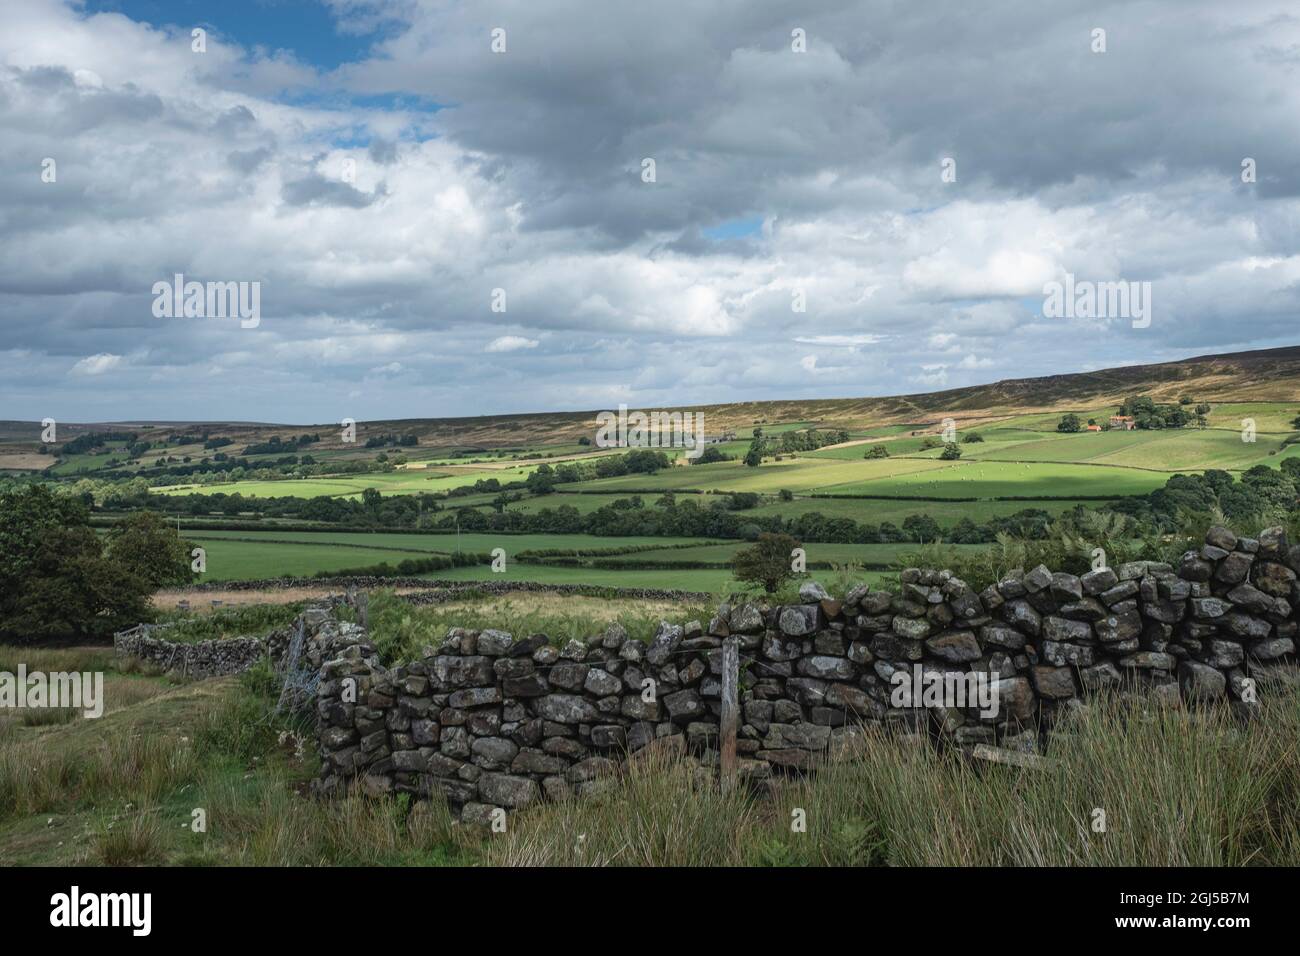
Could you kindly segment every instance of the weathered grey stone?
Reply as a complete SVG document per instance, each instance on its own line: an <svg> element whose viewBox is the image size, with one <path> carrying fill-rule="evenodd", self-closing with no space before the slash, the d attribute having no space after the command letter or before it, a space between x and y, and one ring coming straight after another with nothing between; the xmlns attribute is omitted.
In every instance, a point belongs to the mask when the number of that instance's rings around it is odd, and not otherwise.
<svg viewBox="0 0 1300 956"><path fill-rule="evenodd" d="M598 719L598 712L592 704L580 696L564 694L552 694L533 700L534 713L543 718L560 723L595 723Z"/></svg>
<svg viewBox="0 0 1300 956"><path fill-rule="evenodd" d="M1040 564L1022 577L1021 582L1028 593L1033 594L1049 586L1052 581L1052 572L1044 565Z"/></svg>
<svg viewBox="0 0 1300 956"><path fill-rule="evenodd" d="M981 650L973 632L964 630L950 630L928 639L924 644L933 656L950 663L964 663L977 660L981 657Z"/></svg>
<svg viewBox="0 0 1300 956"><path fill-rule="evenodd" d="M798 672L804 676L828 680L849 680L857 676L857 667L846 658L817 655L801 658L797 667Z"/></svg>
<svg viewBox="0 0 1300 956"><path fill-rule="evenodd" d="M810 580L802 583L799 589L799 595L800 599L803 603L810 604L831 599L831 596L820 583Z"/></svg>
<svg viewBox="0 0 1300 956"><path fill-rule="evenodd" d="M1029 680L1024 677L1018 676L998 680L993 683L991 688L998 703L999 716L1023 722L1031 719L1036 711L1037 700Z"/></svg>
<svg viewBox="0 0 1300 956"><path fill-rule="evenodd" d="M1140 651L1140 652L1121 658L1118 664L1122 667L1132 669L1146 669L1173 670L1177 663L1175 658L1168 654L1154 651Z"/></svg>
<svg viewBox="0 0 1300 956"><path fill-rule="evenodd" d="M1094 625L1095 631L1099 640L1108 644L1119 643L1137 639L1142 631L1142 618L1136 609L1122 611L1117 614L1112 606L1112 613Z"/></svg>
<svg viewBox="0 0 1300 956"><path fill-rule="evenodd" d="M753 604L746 603L732 609L729 621L729 628L732 633L748 633L762 629L763 625L763 616L758 607Z"/></svg>
<svg viewBox="0 0 1300 956"><path fill-rule="evenodd" d="M671 719L678 721L700 716L705 713L705 706L698 692L691 688L664 695L663 702L669 713Z"/></svg>
<svg viewBox="0 0 1300 956"><path fill-rule="evenodd" d="M1082 667L1091 666L1094 662L1095 653L1093 647L1044 640L1042 644L1042 656L1047 663L1057 666L1065 666L1070 665Z"/></svg>
<svg viewBox="0 0 1300 956"><path fill-rule="evenodd" d="M802 641L797 638L787 636L777 631L769 631L764 636L761 647L763 656L769 660L780 661L794 661L802 654Z"/></svg>
<svg viewBox="0 0 1300 956"><path fill-rule="evenodd" d="M1110 661L1104 661L1096 665L1079 671L1080 682L1086 691L1096 691L1104 688L1118 686L1122 680L1122 676L1116 667Z"/></svg>
<svg viewBox="0 0 1300 956"><path fill-rule="evenodd" d="M1179 685L1185 699L1205 701L1222 698L1226 691L1226 679L1221 672L1210 666L1195 661L1185 660L1179 663L1177 672Z"/></svg>
<svg viewBox="0 0 1300 956"><path fill-rule="evenodd" d="M1118 583L1118 577L1111 568L1101 568L1089 572L1081 577L1080 581L1083 593L1092 596L1096 596L1113 587Z"/></svg>
<svg viewBox="0 0 1300 956"><path fill-rule="evenodd" d="M1056 572L1051 576L1050 591L1053 598L1061 603L1080 600L1083 596L1081 579L1074 575L1062 572Z"/></svg>
<svg viewBox="0 0 1300 956"><path fill-rule="evenodd" d="M1239 552L1234 551L1219 563L1214 576L1215 580L1229 584L1236 584L1246 580L1253 563L1252 556Z"/></svg>
<svg viewBox="0 0 1300 956"><path fill-rule="evenodd" d="M830 727L816 725L809 723L799 724L772 724L763 742L763 747L771 749L782 749L791 748L809 750L822 750L828 745L830 737Z"/></svg>
<svg viewBox="0 0 1300 956"><path fill-rule="evenodd" d="M461 690L452 693L449 700L449 705L454 708L460 709L500 703L502 699L501 690L494 686L489 687L478 687Z"/></svg>
<svg viewBox="0 0 1300 956"><path fill-rule="evenodd" d="M1054 616L1049 616L1043 620L1041 635L1044 641L1083 643L1090 642L1094 639L1092 629L1088 623Z"/></svg>
<svg viewBox="0 0 1300 956"><path fill-rule="evenodd" d="M585 759L576 764L565 773L565 779L574 784L587 782L613 774L617 769L617 764L609 758L600 756L593 756Z"/></svg>
<svg viewBox="0 0 1300 956"><path fill-rule="evenodd" d="M1207 597L1203 598L1191 598L1192 617L1197 620L1207 620L1219 618L1231 610L1231 604L1223 599L1215 597Z"/></svg>
<svg viewBox="0 0 1300 956"><path fill-rule="evenodd" d="M479 633L477 641L477 652L482 655L493 657L508 655L514 642L511 634L497 630L488 629Z"/></svg>
<svg viewBox="0 0 1300 956"><path fill-rule="evenodd" d="M1227 669L1242 663L1245 658L1245 653L1241 644L1230 641L1218 639L1209 639L1202 643L1202 661L1220 669Z"/></svg>
<svg viewBox="0 0 1300 956"><path fill-rule="evenodd" d="M602 669L592 668L587 673L583 687L589 693L603 697L619 693L622 688L622 679Z"/></svg>
<svg viewBox="0 0 1300 956"><path fill-rule="evenodd" d="M655 635L646 649L645 660L655 666L661 666L669 661L672 654L677 648L684 636L682 627L665 622L661 622Z"/></svg>
<svg viewBox="0 0 1300 956"><path fill-rule="evenodd" d="M1063 699L1075 696L1076 690L1071 669L1067 667L1040 666L1031 668L1034 686L1040 696L1052 699Z"/></svg>
<svg viewBox="0 0 1300 956"><path fill-rule="evenodd" d="M508 768L519 751L519 747L513 742L505 738L497 737L482 737L474 739L471 745L471 750L475 763L484 769L495 770Z"/></svg>
<svg viewBox="0 0 1300 956"><path fill-rule="evenodd" d="M537 801L540 797L540 791L536 782L529 778L497 773L484 773L478 781L478 792L484 800L493 804L508 808L518 808L525 807Z"/></svg>
<svg viewBox="0 0 1300 956"><path fill-rule="evenodd" d="M1249 654L1253 659L1261 661L1272 661L1289 654L1294 654L1296 647L1294 640L1290 638L1274 638L1257 642L1250 647Z"/></svg>
<svg viewBox="0 0 1300 956"><path fill-rule="evenodd" d="M817 604L809 605L795 605L782 608L779 617L779 628L783 634L797 637L814 633L820 628L821 610Z"/></svg>
<svg viewBox="0 0 1300 956"><path fill-rule="evenodd" d="M900 615L894 617L891 624L892 631L899 636L911 640L922 640L931 633L931 624L923 618L912 618Z"/></svg>
<svg viewBox="0 0 1300 956"><path fill-rule="evenodd" d="M1230 552L1236 548L1238 539L1232 531L1222 526L1213 526L1206 533L1206 543Z"/></svg>
<svg viewBox="0 0 1300 956"><path fill-rule="evenodd" d="M1283 564L1271 561L1260 561L1255 564L1251 575L1254 584L1258 589L1271 596L1281 598L1287 597L1291 592L1292 585L1297 580L1296 573Z"/></svg>
<svg viewBox="0 0 1300 956"><path fill-rule="evenodd" d="M1023 632L1000 624L990 624L981 628L980 637L985 643L1007 648L1013 650L1021 650L1025 646L1026 638Z"/></svg>
<svg viewBox="0 0 1300 956"><path fill-rule="evenodd" d="M1042 621L1041 615L1026 600L1016 600L1008 602L1004 609L1004 615L1008 622L1030 635L1036 637L1041 633Z"/></svg>

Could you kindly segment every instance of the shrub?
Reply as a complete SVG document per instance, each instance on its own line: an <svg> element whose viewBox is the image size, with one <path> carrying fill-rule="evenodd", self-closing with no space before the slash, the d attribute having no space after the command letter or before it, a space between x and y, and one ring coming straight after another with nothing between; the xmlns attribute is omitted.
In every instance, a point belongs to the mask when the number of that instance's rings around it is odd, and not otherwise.
<svg viewBox="0 0 1300 956"><path fill-rule="evenodd" d="M733 572L738 580L763 586L767 593L775 593L784 582L793 577L792 562L792 551L800 546L799 542L788 534L762 533L754 546L738 551L732 561Z"/></svg>

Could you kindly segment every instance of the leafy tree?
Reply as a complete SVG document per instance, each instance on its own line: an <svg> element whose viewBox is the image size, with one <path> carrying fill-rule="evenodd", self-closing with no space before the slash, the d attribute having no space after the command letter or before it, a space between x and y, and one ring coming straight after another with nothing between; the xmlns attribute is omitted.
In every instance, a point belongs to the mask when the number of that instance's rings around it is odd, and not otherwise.
<svg viewBox="0 0 1300 956"><path fill-rule="evenodd" d="M985 440L981 434L972 432L967 432L962 437L961 441L968 444L975 443L983 443Z"/></svg>
<svg viewBox="0 0 1300 956"><path fill-rule="evenodd" d="M760 441L756 439L751 445L746 454L743 461L744 465L751 467L758 467L761 463L762 457Z"/></svg>
<svg viewBox="0 0 1300 956"><path fill-rule="evenodd" d="M890 457L887 447L882 443L875 443L870 446L864 455L864 459L880 459Z"/></svg>
<svg viewBox="0 0 1300 956"><path fill-rule="evenodd" d="M944 446L943 450L939 457L943 460L956 460L960 458L962 454L960 446L954 442L946 442Z"/></svg>
<svg viewBox="0 0 1300 956"><path fill-rule="evenodd" d="M762 585L767 593L774 593L782 584L793 576L792 563L792 551L800 546L799 542L790 535L782 533L761 533L753 546L738 551L732 561L733 573L738 580Z"/></svg>
<svg viewBox="0 0 1300 956"><path fill-rule="evenodd" d="M23 643L52 637L101 636L148 618L148 597L158 585L183 580L181 568L185 545L158 515L136 515L105 541L89 527L89 512L80 497L57 496L42 486L32 485L0 495L0 641ZM188 576L188 560L184 560L184 574Z"/></svg>
<svg viewBox="0 0 1300 956"><path fill-rule="evenodd" d="M941 532L937 522L931 517L927 515L910 515L903 520L902 529L908 539L919 543L932 542L939 540Z"/></svg>
<svg viewBox="0 0 1300 956"><path fill-rule="evenodd" d="M1078 416L1072 413L1068 413L1061 418L1055 430L1064 433L1076 433L1080 431L1082 427L1081 421Z"/></svg>
<svg viewBox="0 0 1300 956"><path fill-rule="evenodd" d="M723 452L716 446L707 446L697 458L693 459L687 459L693 464L700 465L732 460L732 456L728 455Z"/></svg>
<svg viewBox="0 0 1300 956"><path fill-rule="evenodd" d="M115 526L107 535L107 557L116 564L131 569L153 588L189 583L192 579L190 560L191 544L180 537L176 530L161 516L152 512L135 512Z"/></svg>

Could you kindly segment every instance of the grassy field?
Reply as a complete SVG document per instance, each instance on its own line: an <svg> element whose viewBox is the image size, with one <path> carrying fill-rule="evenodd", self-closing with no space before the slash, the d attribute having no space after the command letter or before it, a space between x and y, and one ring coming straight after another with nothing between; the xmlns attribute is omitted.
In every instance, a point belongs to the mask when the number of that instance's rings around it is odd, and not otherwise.
<svg viewBox="0 0 1300 956"><path fill-rule="evenodd" d="M738 460L699 466L679 465L651 475L641 474L591 480L561 487L568 495L538 498L516 506L530 510L565 503L589 512L606 499L571 494L580 491L614 496L688 490L737 492L888 496L898 498L1054 499L1143 494L1161 486L1171 473L1217 468L1236 471L1300 454L1300 444L1286 445L1296 408L1292 404L1240 403L1214 406L1210 427L1171 430L1064 434L1056 431L1059 413L1006 416L974 427L959 426L958 436L979 435L984 441L960 444L962 459L952 462L939 460L940 449L922 447L937 442L937 425L884 424L850 429L850 443L765 461L759 468L747 468ZM194 490L251 496L336 496L355 499L366 487L387 495L446 491L492 477L504 483L525 479L537 466L512 462L531 449L513 449L505 459L482 455L478 463L459 458L430 456L391 473L162 488L164 495L185 495ZM816 424L801 421L764 424L767 435ZM1104 421L1115 407L1079 408L1079 416ZM1241 421L1253 418L1257 431L1254 443L1242 441ZM457 498L457 505L487 505L495 494ZM574 444L559 444L554 453L599 455ZM863 459L874 443L889 449L888 459ZM943 525L963 518L939 507L934 517ZM766 504L769 510L794 513L808 505ZM744 453L747 435L726 446L731 453ZM996 512L983 511L968 516L979 521ZM875 521L897 520L884 514Z"/></svg>
<svg viewBox="0 0 1300 956"><path fill-rule="evenodd" d="M224 581L287 576L305 576L386 563L394 566L402 561L435 554L451 554L456 548L457 535L372 534L345 532L225 531L188 531L185 537L206 549L207 569L201 581ZM508 567L512 556L524 550L551 549L607 550L615 548L662 547L674 543L707 543L701 540L640 537L600 537L585 535L498 535L465 533L460 536L460 549L465 552L488 553L497 548L506 550ZM426 576L441 578L476 579L479 570L488 576L483 579L526 580L561 580L546 576L555 569L515 564L509 576L494 575L487 564L481 569L472 567L444 570ZM630 587L691 587L680 582L690 575L667 572L676 584L625 584ZM632 573L613 571L610 575L627 577ZM601 580L591 583L612 584L617 582Z"/></svg>
<svg viewBox="0 0 1300 956"><path fill-rule="evenodd" d="M852 481L820 489L826 493L838 495L862 494L897 497L984 498L1014 497L1022 499L1133 495L1147 493L1163 486L1168 478L1166 474L1111 466L1056 463L985 462L984 461L933 462L937 467L918 475L892 475L864 481Z"/></svg>
<svg viewBox="0 0 1300 956"><path fill-rule="evenodd" d="M273 480L246 480L220 484L167 486L157 489L158 493L169 495L185 495L193 492L235 494L260 497L358 497L366 488L373 488L385 495L431 493L473 484L480 479L494 478L504 483L524 480L537 466L501 468L477 467L451 470L401 469L393 472L316 478Z"/></svg>
<svg viewBox="0 0 1300 956"><path fill-rule="evenodd" d="M1084 503L1094 508L1119 497L1145 494L1163 486L1172 473L1220 468L1234 471L1300 454L1300 444L1286 445L1293 406L1255 403L1216 406L1209 428L1067 434L1056 431L1059 414L1024 414L959 428L958 436L979 435L983 441L961 443L962 458L942 461L932 425L882 424L850 430L851 442L745 467L739 460L566 484L553 494L526 497L505 507L528 513L568 506L585 515L634 494L650 507L667 492L709 508L727 493L750 492L762 496L752 515L793 517L814 512L867 524L901 526L910 515L928 515L943 529L966 519L978 523L1033 508L1055 514ZM326 531L285 533L273 530L248 532L186 532L209 549L209 580L315 574L456 550L455 537ZM742 546L735 541L684 551L671 547L684 542L673 538L605 538L577 535L466 535L459 537L461 551L486 552L501 546L511 558L522 550L565 548L598 549L660 545L661 550L618 558L622 567L584 568L535 565L510 560L506 579L713 590L727 585L730 576L720 569L637 568L648 563L725 562ZM394 473L282 481L249 481L204 486L201 490L259 496L336 496L354 498L371 486L386 495L448 490L491 477L504 483L524 479L536 466L483 455L478 463L452 456L432 456ZM887 566L909 547L808 545L810 561ZM448 506L494 509L495 492L454 498ZM494 577L489 568L467 567L434 575L467 580ZM806 420L763 424L768 435L813 424ZM1243 442L1239 423L1253 417L1258 428L1254 442ZM1080 417L1106 419L1114 407L1079 408ZM889 458L863 458L875 442L889 448ZM534 452L534 447L510 448L509 457ZM561 444L555 449L580 453L583 446ZM184 487L165 489L171 496L188 494ZM744 449L747 435L733 444Z"/></svg>
<svg viewBox="0 0 1300 956"><path fill-rule="evenodd" d="M923 513L929 515L942 527L950 527L965 517L979 524L993 517L1005 517L1027 508L1039 508L1053 514L1070 509L1082 501L1001 502L997 501L959 502L919 502L902 500L862 499L798 496L789 501L781 501L775 496L766 496L760 504L745 513L764 516L779 514L788 518L816 511L828 517L850 518L860 523L875 524L889 522L899 526L907 516ZM572 507L584 515L630 496L626 494L581 494L559 492L551 495L526 499L509 505L507 510L534 513L545 508ZM717 501L715 496L706 494L690 498L679 492L677 501L692 500L703 508ZM658 496L651 494L641 496L645 506L653 506ZM466 503L476 503L471 495Z"/></svg>

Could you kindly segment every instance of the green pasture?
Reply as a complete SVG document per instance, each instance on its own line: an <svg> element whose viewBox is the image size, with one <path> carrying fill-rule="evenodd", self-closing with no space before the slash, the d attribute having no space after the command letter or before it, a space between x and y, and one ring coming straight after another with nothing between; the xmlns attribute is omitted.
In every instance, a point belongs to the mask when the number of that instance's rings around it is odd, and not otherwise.
<svg viewBox="0 0 1300 956"><path fill-rule="evenodd" d="M954 462L931 462L942 467L919 474L903 474L862 481L852 481L825 489L830 494L865 494L899 496L918 496L990 498L1012 496L1027 498L1092 496L1096 495L1121 496L1147 493L1165 485L1169 474L1114 466L1053 463L1019 463L962 460Z"/></svg>
<svg viewBox="0 0 1300 956"><path fill-rule="evenodd" d="M478 533L418 534L342 531L237 531L185 531L184 536L189 539L217 539L229 541L244 539L252 546L281 541L347 546L355 548L396 551L418 551L434 554L449 554L458 549L462 551L488 552L497 547L505 548L508 554L526 550L563 549L592 549L603 550L639 547L660 547L675 543L709 544L708 538L673 538L642 536L604 536L576 534L510 534Z"/></svg>
<svg viewBox="0 0 1300 956"><path fill-rule="evenodd" d="M882 478L924 472L943 467L948 463L921 459L854 461L830 460L802 456L779 461L766 461L757 468L748 467L739 461L671 468L652 475L631 475L576 483L569 488L616 492L626 489L654 492L690 488L735 492L775 493L784 488L795 492L821 490L851 481L868 482Z"/></svg>
<svg viewBox="0 0 1300 956"><path fill-rule="evenodd" d="M169 495L210 494L216 493L239 494L245 497L337 497L350 498L358 496L367 488L373 488L385 495L432 493L472 484L481 479L495 478L503 484L524 479L536 469L534 465L508 468L482 469L453 473L424 469L404 469L392 472L329 477L275 480L248 480L218 484L172 486L154 489L157 493Z"/></svg>
<svg viewBox="0 0 1300 956"><path fill-rule="evenodd" d="M203 547L206 553L206 573L200 577L200 581L219 581L270 578L282 576L305 576L386 562L394 564L408 558L419 558L420 554L412 554L355 546L326 546L308 541L292 543L252 542L232 540L187 532L185 538Z"/></svg>

